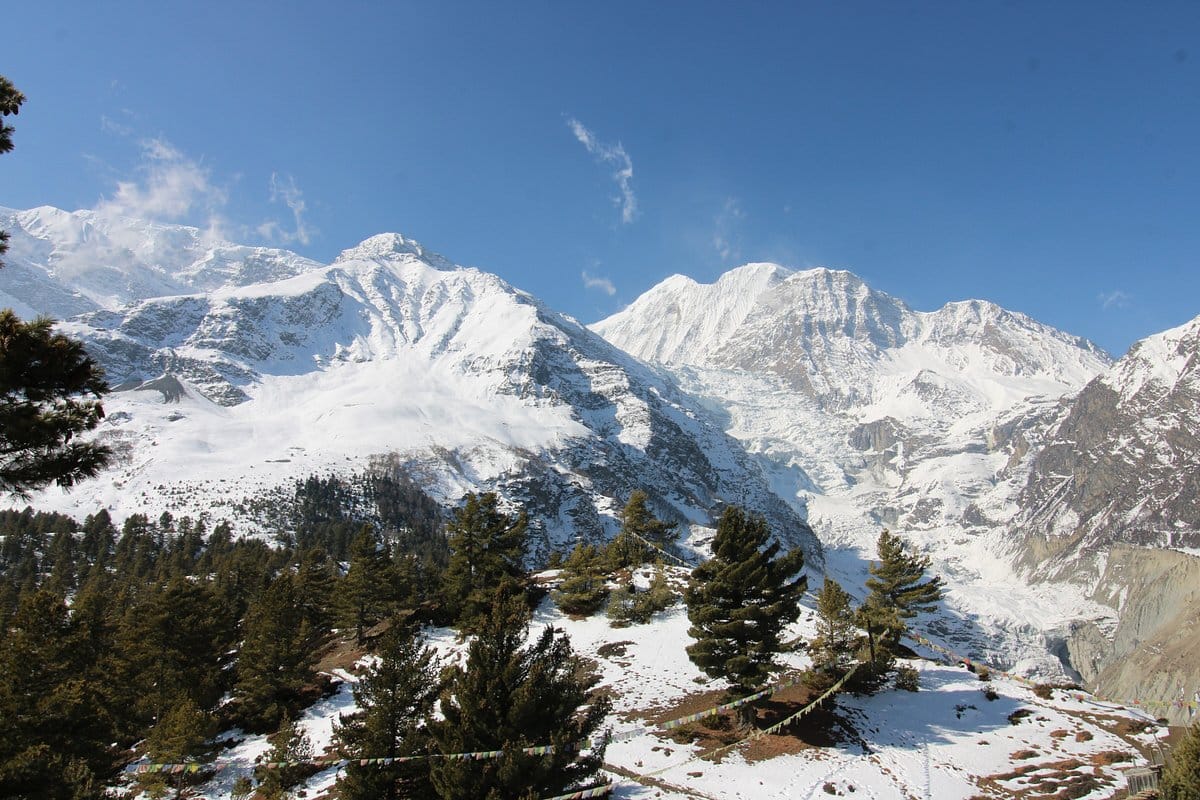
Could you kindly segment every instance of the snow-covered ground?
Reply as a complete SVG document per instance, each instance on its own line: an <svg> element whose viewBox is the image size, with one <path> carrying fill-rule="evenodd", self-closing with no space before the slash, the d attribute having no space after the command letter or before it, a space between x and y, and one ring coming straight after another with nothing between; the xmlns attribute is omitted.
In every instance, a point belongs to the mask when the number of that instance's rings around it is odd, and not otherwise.
<svg viewBox="0 0 1200 800"><path fill-rule="evenodd" d="M667 735L654 724L697 710L699 695L721 703L722 682L707 679L686 657L688 620L681 604L660 613L648 624L613 629L602 615L577 620L563 617L548 598L533 616L530 639L550 624L566 632L576 652L594 663L601 685L611 690L614 706L608 725L614 736L606 755L617 798L819 798L835 796L887 799L903 798L1048 797L1067 785L1075 787L1073 797L1094 800L1111 797L1123 783L1119 769L1143 762L1154 743L1154 727L1137 732L1146 721L1142 715L1056 689L1048 700L1038 697L1029 686L997 676L987 683L960 666L918 659L906 662L919 671L920 691L913 693L889 688L873 696L836 695L827 740L817 744L810 728L801 739L786 732L729 749L718 759L705 758L706 746L690 742L678 730ZM354 708L349 687L355 675L339 673L346 680L337 693L309 709L300 721L319 753L331 742L332 720ZM224 755L230 765L202 790L205 797L225 800L237 774L245 774L266 750L265 737L247 737ZM444 661L460 659L466 647L453 630L428 630L427 640ZM808 606L787 634L808 640L814 633L815 613ZM336 767L314 775L305 786L310 797L329 788L336 778ZM791 652L782 658L790 675L806 666L807 656Z"/></svg>

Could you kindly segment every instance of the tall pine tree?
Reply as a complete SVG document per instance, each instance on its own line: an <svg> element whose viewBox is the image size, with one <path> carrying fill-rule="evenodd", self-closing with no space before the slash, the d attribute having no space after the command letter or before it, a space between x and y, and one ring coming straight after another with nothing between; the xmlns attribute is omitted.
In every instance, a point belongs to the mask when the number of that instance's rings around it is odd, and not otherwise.
<svg viewBox="0 0 1200 800"><path fill-rule="evenodd" d="M603 744L593 740L610 708L609 700L589 695L593 681L584 678L566 636L548 626L533 644L524 648L528 628L527 611L521 596L496 591L495 602L468 650L465 668L455 668L440 704L444 718L430 724L437 750L443 753L504 750L502 757L484 760L435 759L431 764L431 777L436 796L444 800L510 799L551 796L569 792L594 775L603 762ZM520 752L522 747L553 745L552 752L537 754ZM578 748L586 739L592 743L583 753Z"/></svg>
<svg viewBox="0 0 1200 800"><path fill-rule="evenodd" d="M909 554L900 538L884 528L877 542L878 562L873 562L869 568L870 576L866 582L869 593L858 613L859 624L867 631L870 660L877 672L888 670L901 638L907 631L906 620L914 618L918 613L933 611L941 597L943 581L940 577L925 578L925 572L930 566L930 559Z"/></svg>
<svg viewBox="0 0 1200 800"><path fill-rule="evenodd" d="M730 681L732 695L749 694L769 680L775 656L781 649L781 630L799 617L799 600L808 585L805 576L799 574L804 566L803 552L797 548L781 556L779 543L772 542L768 524L761 515L751 514L731 505L722 514L712 546L713 558L694 569L685 595L691 627L688 632L696 641L686 649L691 661L709 676ZM747 708L740 719L743 726L749 724L751 710Z"/></svg>
<svg viewBox="0 0 1200 800"><path fill-rule="evenodd" d="M648 504L649 496L642 490L638 489L633 492L622 512L621 528L605 552L611 568L634 567L656 558L655 549L667 549L675 540L678 534L678 526L657 518L650 509Z"/></svg>
<svg viewBox="0 0 1200 800"><path fill-rule="evenodd" d="M518 583L524 575L523 557L526 543L527 517L523 511L513 518L500 510L498 496L493 493L478 495L469 492L461 507L455 510L448 525L449 546L451 554L444 581L444 598L450 617L468 629L473 627L487 615L493 592L503 583Z"/></svg>
<svg viewBox="0 0 1200 800"><path fill-rule="evenodd" d="M364 526L352 542L348 571L337 587L337 605L339 624L354 629L356 643L361 646L364 642L367 629L384 619L387 614L389 598L392 592L391 581L392 573L387 552L381 548L378 540L370 526Z"/></svg>
<svg viewBox="0 0 1200 800"><path fill-rule="evenodd" d="M827 576L817 597L817 635L810 644L809 650L812 657L814 670L833 676L843 673L848 669L853 658L859 636L855 621L851 597L836 581Z"/></svg>
<svg viewBox="0 0 1200 800"><path fill-rule="evenodd" d="M252 604L245 617L243 643L237 659L237 682L234 689L241 721L248 730L263 731L276 728L284 716L299 711L302 687L313 678L315 635L306 620L295 589L296 578L287 572L278 575L258 601Z"/></svg>
<svg viewBox="0 0 1200 800"><path fill-rule="evenodd" d="M352 690L359 712L351 716L343 716L335 728L342 755L350 761L338 780L337 793L340 800L396 800L403 797L429 797L433 793L428 781L428 763L419 762L382 767L355 763L360 759L410 756L424 751L428 742L425 726L441 689L438 664L432 651L423 646L413 630L395 624L378 641L377 659Z"/></svg>

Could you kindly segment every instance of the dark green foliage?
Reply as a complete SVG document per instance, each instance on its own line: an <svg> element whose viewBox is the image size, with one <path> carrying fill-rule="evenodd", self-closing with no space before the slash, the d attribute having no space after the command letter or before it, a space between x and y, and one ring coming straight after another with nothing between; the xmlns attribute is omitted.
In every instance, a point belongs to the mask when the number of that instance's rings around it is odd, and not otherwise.
<svg viewBox="0 0 1200 800"><path fill-rule="evenodd" d="M656 612L666 609L676 601L677 595L670 588L667 582L664 565L658 560L649 587L644 591L639 591L630 583L624 585L612 593L606 611L612 627L622 627L632 624L643 624L649 622Z"/></svg>
<svg viewBox="0 0 1200 800"><path fill-rule="evenodd" d="M897 614L902 620L911 619L921 612L933 611L941 598L942 579L936 576L925 580L923 575L930 565L930 559L908 554L901 539L885 529L881 533L877 543L878 562L872 564L869 569L871 576L865 583L871 595L879 599L882 606L895 609Z"/></svg>
<svg viewBox="0 0 1200 800"><path fill-rule="evenodd" d="M24 597L10 623L9 633L0 643L0 797L29 798L68 798L100 797L103 784L116 772L116 754L108 746L116 737L113 721L100 700L100 685L90 680L85 652L78 646L78 633L61 598L45 590L37 590Z"/></svg>
<svg viewBox="0 0 1200 800"><path fill-rule="evenodd" d="M352 544L349 566L346 575L337 588L337 604L339 625L355 630L356 644L364 644L366 630L380 621L387 615L392 588L391 584L392 574L387 552L382 549L372 530L365 525Z"/></svg>
<svg viewBox="0 0 1200 800"><path fill-rule="evenodd" d="M203 761L209 749L207 742L213 731L213 723L211 717L196 705L189 697L181 696L167 708L163 716L150 731L145 744L146 754L153 763L193 763ZM168 783L176 788L176 796L180 796L183 786L196 781L200 774L189 776L181 774L172 778L158 774L151 774L141 781L144 788L153 795L161 793Z"/></svg>
<svg viewBox="0 0 1200 800"><path fill-rule="evenodd" d="M810 644L809 651L812 657L814 669L827 674L840 676L850 667L860 635L854 621L851 596L832 578L826 577L821 590L817 596L817 635Z"/></svg>
<svg viewBox="0 0 1200 800"><path fill-rule="evenodd" d="M329 632L334 618L332 607L338 580L337 568L322 548L314 547L305 551L298 566L295 581L296 599L303 623L307 624L314 638L323 636Z"/></svg>
<svg viewBox="0 0 1200 800"><path fill-rule="evenodd" d="M200 709L211 710L228 687L227 659L225 655L233 645L235 624L226 605L210 585L178 577L161 586L150 585L124 614L116 640L117 657L112 667L115 686L128 695L128 708L136 725L147 725L163 716L182 697L190 698Z"/></svg>
<svg viewBox="0 0 1200 800"><path fill-rule="evenodd" d="M896 671L896 687L904 691L915 692L919 691L919 672L915 668L907 666L899 666Z"/></svg>
<svg viewBox="0 0 1200 800"><path fill-rule="evenodd" d="M1185 734L1171 750L1166 768L1164 770L1160 787L1162 800L1200 800L1200 721L1192 724Z"/></svg>
<svg viewBox="0 0 1200 800"><path fill-rule="evenodd" d="M864 639L860 641L859 660L866 664L866 668L858 671L855 680L855 688L872 691L879 686L894 664L895 654L904 625L894 608L880 605L881 598L868 596L867 600L855 611L855 623L867 633Z"/></svg>
<svg viewBox="0 0 1200 800"><path fill-rule="evenodd" d="M249 607L243 626L243 643L237 661L237 682L234 688L234 696L238 703L238 716L246 730L259 732L276 728L284 717L299 711L303 687L313 679L314 651L318 638L306 620L296 592L296 579L291 573L278 575L260 598Z"/></svg>
<svg viewBox="0 0 1200 800"><path fill-rule="evenodd" d="M689 658L710 677L729 679L734 693L747 694L767 681L781 646L780 637L783 627L799 616L798 602L807 586L806 578L799 574L804 565L803 553L799 548L779 557L779 543L770 541L770 531L764 518L730 505L722 514L713 543L713 558L693 570L685 596L692 625L688 632L697 641L687 647Z"/></svg>
<svg viewBox="0 0 1200 800"><path fill-rule="evenodd" d="M553 600L565 614L587 616L599 610L608 594L607 581L600 555L594 546L579 543L574 549L563 567L563 579L558 588L552 594Z"/></svg>
<svg viewBox="0 0 1200 800"><path fill-rule="evenodd" d="M423 751L428 743L425 726L441 688L436 660L432 652L422 646L412 630L394 624L378 641L377 661L355 685L353 692L359 712L352 716L343 716L335 729L343 757L350 759L408 756ZM428 797L433 794L428 782L428 763L418 762L383 768L350 763L338 779L337 792L340 800L395 800L402 797Z"/></svg>
<svg viewBox="0 0 1200 800"><path fill-rule="evenodd" d="M443 753L506 750L501 758L477 761L436 759L431 762L431 777L436 796L445 800L477 800L481 798L536 798L566 793L594 775L602 763L604 746L600 743L584 754L570 747L595 736L610 707L608 699L588 696L595 679L585 678L565 636L549 626L530 647L523 647L527 633L527 612L520 595L494 594L495 603L483 621L477 638L470 644L465 668L454 668L440 705L445 718L430 724L437 750ZM517 748L554 744L555 752L539 755L520 753Z"/></svg>
<svg viewBox="0 0 1200 800"><path fill-rule="evenodd" d="M9 153L14 147L12 136L14 129L3 119L11 115L17 115L25 99L24 95L19 91L11 81L4 76L0 76L0 154ZM0 255L4 254L7 250L8 233L0 230Z"/></svg>
<svg viewBox="0 0 1200 800"><path fill-rule="evenodd" d="M22 495L51 483L69 487L84 478L95 476L108 462L112 451L105 445L78 440L78 435L96 428L104 414L99 398L109 391L99 367L87 356L82 344L52 330L53 321L43 318L24 323L9 309L0 310L0 490Z"/></svg>
<svg viewBox="0 0 1200 800"><path fill-rule="evenodd" d="M678 526L658 519L648 507L648 496L643 490L634 490L623 510L621 529L605 551L610 569L638 566L658 557L655 548L668 549L678 536Z"/></svg>
<svg viewBox="0 0 1200 800"><path fill-rule="evenodd" d="M493 493L478 495L469 492L462 506L455 510L448 525L448 539L451 553L444 584L444 599L450 617L465 628L471 629L488 614L493 593L502 584L520 582L524 574L522 561L526 542L527 517L523 511L513 518L500 511L498 497Z"/></svg>
<svg viewBox="0 0 1200 800"><path fill-rule="evenodd" d="M880 676L890 669L901 637L907 632L906 620L914 617L920 612L932 611L941 597L942 580L938 577L926 579L924 575L930 564L930 559L908 554L901 539L885 529L881 533L877 543L878 562L871 563L869 570L871 576L866 582L869 594L857 614L858 625L867 631L867 645L870 668L867 672Z"/></svg>
<svg viewBox="0 0 1200 800"><path fill-rule="evenodd" d="M0 76L0 117L6 117L19 114L19 110L25 99L24 95L14 85L11 81L4 76ZM5 122L0 119L0 154L11 152L14 146L12 138L13 128ZM0 244L0 254L5 251Z"/></svg>

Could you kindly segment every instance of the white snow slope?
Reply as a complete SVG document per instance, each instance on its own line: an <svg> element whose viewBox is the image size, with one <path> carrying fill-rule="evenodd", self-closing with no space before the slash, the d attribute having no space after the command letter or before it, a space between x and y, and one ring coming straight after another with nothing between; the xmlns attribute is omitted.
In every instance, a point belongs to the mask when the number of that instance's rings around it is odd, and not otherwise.
<svg viewBox="0 0 1200 800"><path fill-rule="evenodd" d="M1062 667L1051 655L1073 619L1108 619L1113 613L1070 589L1029 585L997 553L999 532L1016 511L1015 500L1028 475L1030 455L1062 410L1061 405L1111 362L1096 346L984 301L954 302L932 312L916 312L895 298L870 288L850 272L825 269L794 271L772 264L752 264L733 270L708 286L680 276L669 278L593 329L624 350L671 370L685 390L702 398L729 432L762 460L777 492L802 511L827 547L828 569L848 586L861 586L880 528L890 527L933 558L936 571L947 579L952 617L943 629L960 647L1030 672L1052 674Z"/></svg>

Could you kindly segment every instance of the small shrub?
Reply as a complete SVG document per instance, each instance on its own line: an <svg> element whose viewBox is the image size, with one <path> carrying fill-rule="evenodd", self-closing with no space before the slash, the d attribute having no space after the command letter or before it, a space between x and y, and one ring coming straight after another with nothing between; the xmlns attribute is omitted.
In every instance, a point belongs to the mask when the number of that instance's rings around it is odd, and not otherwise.
<svg viewBox="0 0 1200 800"><path fill-rule="evenodd" d="M1033 689L1033 693L1039 698L1047 700L1051 699L1053 695L1053 689L1054 687L1048 684L1036 684Z"/></svg>
<svg viewBox="0 0 1200 800"><path fill-rule="evenodd" d="M1029 709L1025 708L1019 708L1009 714L1007 718L1010 724L1014 725L1019 724L1021 720L1027 717L1032 716L1033 712Z"/></svg>
<svg viewBox="0 0 1200 800"><path fill-rule="evenodd" d="M1027 760L1032 758L1036 758L1039 754L1036 750L1028 749L1024 749L1015 752L1010 755L1010 760L1016 761L1017 760Z"/></svg>
<svg viewBox="0 0 1200 800"><path fill-rule="evenodd" d="M993 687L989 686L984 689L984 697L989 701L994 701L999 698L999 694Z"/></svg>
<svg viewBox="0 0 1200 800"><path fill-rule="evenodd" d="M915 668L907 666L899 666L896 671L896 687L905 691L916 692L919 690L919 673Z"/></svg>
<svg viewBox="0 0 1200 800"><path fill-rule="evenodd" d="M979 681L984 682L988 682L992 680L991 671L986 665L978 665L976 672Z"/></svg>
<svg viewBox="0 0 1200 800"><path fill-rule="evenodd" d="M1080 743L1092 740L1094 735L1089 732L1085 730L1080 730L1075 735L1075 741Z"/></svg>

